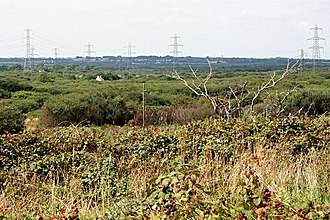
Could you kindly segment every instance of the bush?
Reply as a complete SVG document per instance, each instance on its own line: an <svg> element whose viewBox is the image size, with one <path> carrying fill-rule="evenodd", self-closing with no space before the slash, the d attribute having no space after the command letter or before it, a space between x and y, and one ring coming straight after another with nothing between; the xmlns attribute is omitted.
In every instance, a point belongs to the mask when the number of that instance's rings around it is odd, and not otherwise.
<svg viewBox="0 0 330 220"><path fill-rule="evenodd" d="M65 95L56 97L49 100L45 103L42 109L42 114L41 121L44 126L51 127L57 126L62 123L71 124L78 124L84 122L89 123L87 124L102 125L108 123L119 125L124 125L132 117L131 114L122 98L118 97L113 98L113 97L102 94L84 94L80 95L74 94Z"/></svg>
<svg viewBox="0 0 330 220"><path fill-rule="evenodd" d="M10 79L6 79L4 80L0 80L0 89L1 89L12 92L19 91L23 90L28 91L32 89L32 86L29 85L25 83L21 83L17 81Z"/></svg>
<svg viewBox="0 0 330 220"><path fill-rule="evenodd" d="M197 120L202 120L211 117L213 113L211 108L207 106L203 105L200 106L195 105L185 106L175 108L150 109L146 109L145 114L145 125L158 124L172 124L176 123L183 124L191 122ZM136 112L135 111L134 120L130 120L129 124L134 125L143 125L143 112L144 111L140 110Z"/></svg>
<svg viewBox="0 0 330 220"><path fill-rule="evenodd" d="M0 99L6 99L11 98L11 93L3 89L0 89Z"/></svg>
<svg viewBox="0 0 330 220"><path fill-rule="evenodd" d="M40 108L40 106L36 100L32 99L23 99L19 100L15 100L13 103L13 105L23 113L25 113L25 114L38 109Z"/></svg>
<svg viewBox="0 0 330 220"><path fill-rule="evenodd" d="M13 71L18 71L23 69L21 65L19 64L15 64L13 65L1 65L0 68L0 72Z"/></svg>
<svg viewBox="0 0 330 220"><path fill-rule="evenodd" d="M120 78L119 76L115 74L110 71L103 71L103 72L92 74L87 74L84 78L88 80L95 80L99 74L104 80L111 80L109 81L115 80L119 80Z"/></svg>
<svg viewBox="0 0 330 220"><path fill-rule="evenodd" d="M287 102L287 111L290 112L296 112L300 109L302 109L302 112L306 113L310 115L316 115L323 114L329 111L330 109L330 92L328 91L311 90L309 91L304 91L296 94L291 97Z"/></svg>
<svg viewBox="0 0 330 220"><path fill-rule="evenodd" d="M50 82L48 83L54 82L54 78L53 80L52 78L49 74L43 73L38 76L38 80L43 83L47 83Z"/></svg>
<svg viewBox="0 0 330 220"><path fill-rule="evenodd" d="M5 103L1 102L0 103L0 134L11 133L17 133L23 130L24 126L23 124L25 119L25 117L19 109L11 104L7 105Z"/></svg>

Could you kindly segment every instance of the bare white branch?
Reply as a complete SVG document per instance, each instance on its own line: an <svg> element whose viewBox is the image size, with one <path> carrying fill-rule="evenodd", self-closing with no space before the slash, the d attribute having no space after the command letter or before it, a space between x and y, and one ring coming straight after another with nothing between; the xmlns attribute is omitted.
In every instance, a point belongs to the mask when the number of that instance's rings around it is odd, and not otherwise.
<svg viewBox="0 0 330 220"><path fill-rule="evenodd" d="M184 85L197 95L202 96L209 100L213 108L215 114L229 118L233 116L233 113L238 113L239 117L243 111L242 106L242 102L251 94L246 90L247 82L246 82L241 86L237 88L229 87L230 92L226 96L222 98L218 97L212 97L208 91L207 84L212 77L213 71L211 64L209 60L207 60L209 68L209 72L206 77L202 79L198 77L197 72L198 69L194 70L191 66L189 66L192 76L192 81L190 82L181 77L177 71L173 71L170 77L174 78L181 81ZM267 90L273 87L281 81L291 73L297 70L296 66L299 64L299 60L293 63L288 60L287 66L285 71L281 75L277 75L275 71L273 73L268 81L257 87L258 88L254 91L254 95L252 99L250 104L250 108L251 114L255 116L254 108L256 101L260 94L264 92L268 93ZM278 104L272 106L279 110L276 112L278 117L283 111L283 103L291 93L296 90L293 89L288 92L280 101L277 95ZM232 99L232 96L235 100L234 103ZM236 105L232 108L233 103Z"/></svg>
<svg viewBox="0 0 330 220"><path fill-rule="evenodd" d="M290 60L288 60L287 66L285 71L281 74L279 78L276 79L277 74L276 73L276 72L273 73L270 79L267 83L265 83L258 87L257 91L254 92L254 96L251 102L250 108L251 112L253 112L256 99L258 98L263 91L273 87L278 83L283 80L286 76L295 71L296 71L296 66L298 65L299 61L300 60L296 60L296 61L292 66Z"/></svg>

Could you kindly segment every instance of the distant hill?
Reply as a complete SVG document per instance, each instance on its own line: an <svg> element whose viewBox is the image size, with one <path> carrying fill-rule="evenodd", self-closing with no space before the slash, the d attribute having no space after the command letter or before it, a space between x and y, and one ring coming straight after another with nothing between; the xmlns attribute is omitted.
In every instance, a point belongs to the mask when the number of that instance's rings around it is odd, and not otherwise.
<svg viewBox="0 0 330 220"><path fill-rule="evenodd" d="M73 58L60 58L56 60L52 58L35 58L33 61L34 65L44 64L50 66L56 64L61 64L65 65L72 64L83 66L90 64L101 68L118 70L133 69L174 68L180 69L181 68L186 68L190 66L204 69L208 68L207 60L209 60L214 70L219 72L238 71L247 71L252 72L267 71L285 68L288 62L288 58L279 57L275 58L241 58L237 57L233 58L213 57L193 57L189 56L176 58L171 56L139 56L130 58L119 56L107 56L91 58L77 57ZM23 64L24 62L24 58L0 58L0 65ZM322 67L330 67L330 60L320 60L319 63ZM304 64L306 68L312 68L312 60L305 60Z"/></svg>

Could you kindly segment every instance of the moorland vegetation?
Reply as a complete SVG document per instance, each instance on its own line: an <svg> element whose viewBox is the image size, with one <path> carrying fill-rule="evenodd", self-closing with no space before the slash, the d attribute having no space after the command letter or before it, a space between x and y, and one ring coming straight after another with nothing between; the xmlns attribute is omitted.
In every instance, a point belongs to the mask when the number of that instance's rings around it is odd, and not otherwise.
<svg viewBox="0 0 330 220"><path fill-rule="evenodd" d="M257 96L251 113L251 102L259 88L270 80L274 73L264 72L244 72L224 73L214 72L207 82L207 93L217 100L230 100L231 105L238 105L233 91L239 91L245 97L240 103L240 113L230 118L215 116L212 105L208 99L198 95L170 75L171 71L154 70L112 71L94 67L60 66L51 67L39 66L36 72L23 72L17 67L5 68L0 74L0 219L329 219L330 139L330 118L327 113L330 108L330 71L326 69L315 71L293 71L271 88ZM146 126L142 128L142 86L145 82ZM188 82L192 82L191 70L178 73ZM200 79L208 78L209 72L200 72ZM106 80L102 82L94 81L99 74ZM284 70L278 70L274 79L280 77Z"/></svg>

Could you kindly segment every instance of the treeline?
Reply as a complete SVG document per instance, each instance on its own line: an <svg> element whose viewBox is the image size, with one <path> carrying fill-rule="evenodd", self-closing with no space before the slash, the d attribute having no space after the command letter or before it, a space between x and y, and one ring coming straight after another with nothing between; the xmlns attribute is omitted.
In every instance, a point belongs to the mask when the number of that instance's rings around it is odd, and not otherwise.
<svg viewBox="0 0 330 220"><path fill-rule="evenodd" d="M18 71L23 70L23 69L22 65L18 64L14 64L12 65L0 65L0 72L13 71Z"/></svg>
<svg viewBox="0 0 330 220"><path fill-rule="evenodd" d="M106 71L105 69L101 69L98 67L94 65L88 64L83 66L76 64L66 64L68 65L60 64L47 65L45 64L39 64L27 70L29 72L35 72L56 73L88 73L97 72L95 71L101 72ZM0 65L0 72L16 72L23 71L24 69L22 65L20 64L14 64L10 65Z"/></svg>

